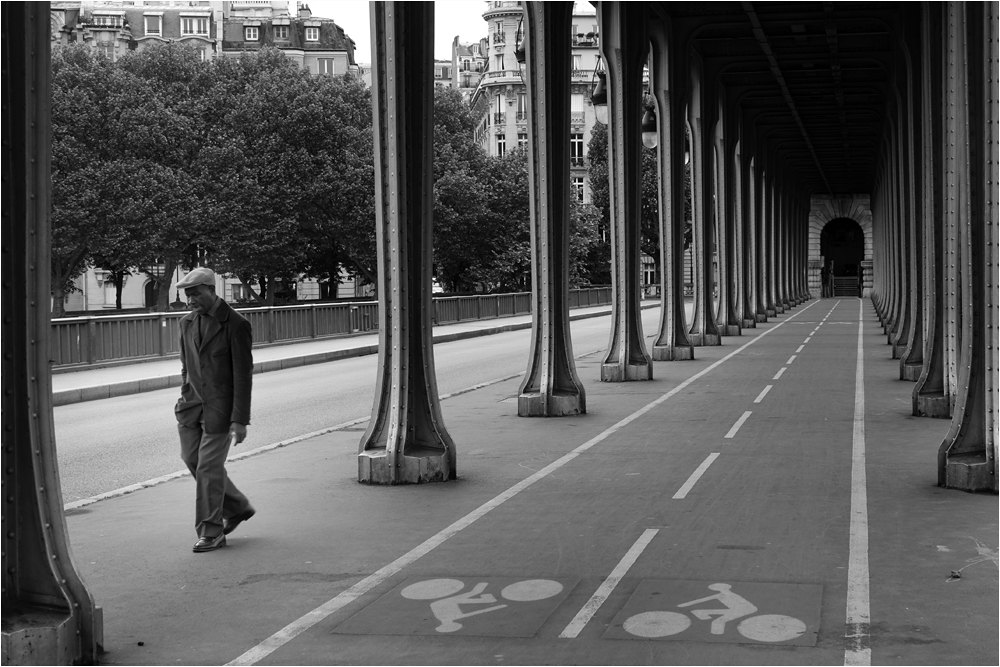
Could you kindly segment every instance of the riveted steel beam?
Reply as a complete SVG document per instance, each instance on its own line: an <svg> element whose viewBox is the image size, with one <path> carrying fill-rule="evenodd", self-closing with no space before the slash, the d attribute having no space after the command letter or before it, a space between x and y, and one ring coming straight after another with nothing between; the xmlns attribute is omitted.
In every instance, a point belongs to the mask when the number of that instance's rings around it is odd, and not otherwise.
<svg viewBox="0 0 1000 667"><path fill-rule="evenodd" d="M938 481L943 486L971 491L996 491L996 358L997 184L998 114L997 9L995 4L948 3L946 7L945 64L947 94L952 95L946 135L946 169L952 170L945 186L945 219L953 218L956 229L956 282L959 301L957 308L957 381L951 427L939 450Z"/></svg>
<svg viewBox="0 0 1000 667"><path fill-rule="evenodd" d="M434 364L430 308L431 300L433 176L433 2L371 2L374 142L377 208L378 293L380 302L379 359L375 398L370 424L358 448L359 481L373 484L397 484L445 481L456 477L456 450L442 420Z"/></svg>
<svg viewBox="0 0 1000 667"><path fill-rule="evenodd" d="M660 320L657 335L652 346L652 359L662 361L694 359L694 351L687 334L684 294L684 187L685 103L688 81L678 40L674 38L667 20L654 16L650 23L651 48L650 69L651 91L657 107L658 142L660 258L662 280Z"/></svg>
<svg viewBox="0 0 1000 667"><path fill-rule="evenodd" d="M532 335L528 368L519 390L518 411L519 416L563 416L586 413L585 390L577 375L573 358L568 312L569 241L570 231L570 129L571 35L572 3L528 2L525 7L527 80L529 100L529 145L533 306Z"/></svg>
<svg viewBox="0 0 1000 667"><path fill-rule="evenodd" d="M612 276L614 292L612 329L608 349L602 361L601 380L611 382L652 379L653 361L646 351L641 322L639 273L640 265L641 165L641 120L642 70L647 61L648 43L648 19L646 3L602 2L598 3L601 54L606 64L608 95L609 182L611 226Z"/></svg>
<svg viewBox="0 0 1000 667"><path fill-rule="evenodd" d="M741 336L741 320L737 314L741 263L739 259L739 240L737 232L736 207L737 194L734 175L736 168L735 147L737 140L734 124L728 115L734 111L729 103L725 87L718 83L715 87L717 108L713 142L715 157L714 173L715 185L715 209L716 259L719 277L717 307L717 328L722 336Z"/></svg>
<svg viewBox="0 0 1000 667"><path fill-rule="evenodd" d="M2 383L3 549L2 655L4 664L97 664L103 640L102 614L74 566L63 508L54 431L50 365L50 174L51 168L49 3L2 3L3 160L2 233Z"/></svg>

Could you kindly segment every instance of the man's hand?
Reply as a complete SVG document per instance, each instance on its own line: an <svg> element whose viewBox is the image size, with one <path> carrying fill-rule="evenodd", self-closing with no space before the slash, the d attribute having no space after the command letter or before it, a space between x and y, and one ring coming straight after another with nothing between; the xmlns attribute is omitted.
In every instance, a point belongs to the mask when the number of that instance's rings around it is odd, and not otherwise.
<svg viewBox="0 0 1000 667"><path fill-rule="evenodd" d="M234 446L237 445L245 440L247 435L247 427L244 425L236 422L232 422L229 431L229 437L231 442L235 439Z"/></svg>

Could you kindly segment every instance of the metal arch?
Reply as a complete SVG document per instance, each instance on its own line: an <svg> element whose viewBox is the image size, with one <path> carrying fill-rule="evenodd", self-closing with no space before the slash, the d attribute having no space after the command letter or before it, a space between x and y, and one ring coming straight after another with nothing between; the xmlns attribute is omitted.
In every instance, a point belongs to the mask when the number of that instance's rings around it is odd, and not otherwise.
<svg viewBox="0 0 1000 667"><path fill-rule="evenodd" d="M586 393L575 369L568 311L570 200L569 166L570 160L570 26L573 6L567 3L527 2L525 10L527 47L526 51L530 121L529 132L533 318L528 367L518 395L518 416L563 416L586 413Z"/></svg>
<svg viewBox="0 0 1000 667"><path fill-rule="evenodd" d="M379 363L375 397L370 424L358 447L359 482L387 485L444 481L456 478L456 449L441 416L434 364L430 308L432 252L433 24L434 10L431 2L372 2L371 23L373 50L373 119L376 184L379 315Z"/></svg>

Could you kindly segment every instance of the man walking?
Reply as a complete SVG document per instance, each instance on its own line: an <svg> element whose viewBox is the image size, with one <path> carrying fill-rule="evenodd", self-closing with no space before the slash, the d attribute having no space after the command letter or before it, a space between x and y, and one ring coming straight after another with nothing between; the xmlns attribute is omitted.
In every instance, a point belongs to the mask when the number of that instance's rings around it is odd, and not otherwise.
<svg viewBox="0 0 1000 667"><path fill-rule="evenodd" d="M226 545L226 535L256 513L247 498L228 479L225 463L230 447L245 440L249 423L253 366L251 324L215 293L216 277L211 269L197 267L176 284L184 290L191 312L180 319L180 356L182 368L181 396L175 407L181 446L181 456L196 481L196 529L199 538L192 550L198 553L214 550Z"/></svg>

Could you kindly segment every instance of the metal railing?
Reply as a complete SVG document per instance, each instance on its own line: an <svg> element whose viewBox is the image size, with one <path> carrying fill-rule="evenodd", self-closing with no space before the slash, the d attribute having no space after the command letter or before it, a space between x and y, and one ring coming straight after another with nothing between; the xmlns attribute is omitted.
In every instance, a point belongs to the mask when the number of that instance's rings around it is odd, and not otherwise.
<svg viewBox="0 0 1000 667"><path fill-rule="evenodd" d="M159 313L59 318L52 320L51 361L54 368L69 369L101 364L125 363L178 355L179 322L186 312ZM236 308L252 324L254 346L378 331L379 325L379 303L369 302L316 303L285 306ZM432 323L439 324L531 314L531 293L507 293L433 298ZM612 298L610 286L569 290L569 308L609 304Z"/></svg>

